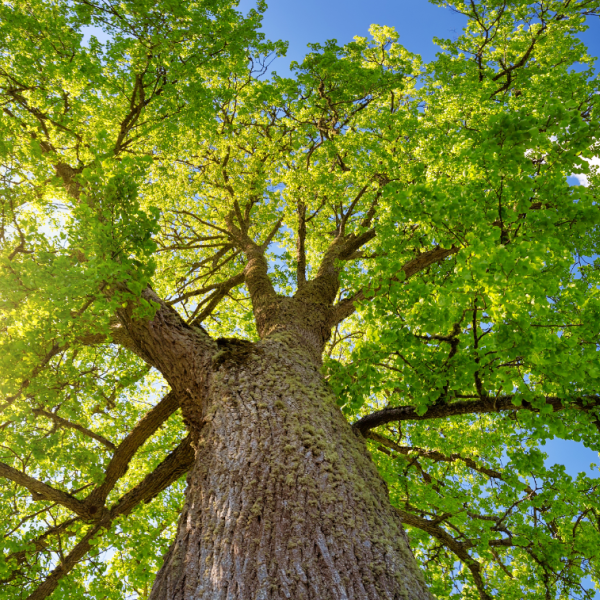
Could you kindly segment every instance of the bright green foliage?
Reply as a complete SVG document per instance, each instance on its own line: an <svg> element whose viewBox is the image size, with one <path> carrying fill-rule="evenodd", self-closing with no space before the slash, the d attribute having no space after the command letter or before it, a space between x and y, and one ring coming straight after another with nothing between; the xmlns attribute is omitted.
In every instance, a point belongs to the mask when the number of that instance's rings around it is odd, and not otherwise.
<svg viewBox="0 0 600 600"><path fill-rule="evenodd" d="M340 300L358 294L358 310L339 323L327 348L324 372L350 422L384 407L413 406L418 415L463 401L497 403L496 410L383 425L370 438L374 457L404 518L434 594L441 598L593 598L580 584L587 575L600 584L600 481L581 474L573 481L561 467L545 468L543 446L552 437L574 440L600 452L600 302L598 177L587 161L598 154L600 85L578 34L600 9L598 0L453 2L452 6L468 17L467 29L455 40L439 40L439 58L427 66L401 46L392 28L373 26L370 35L341 48L332 42L315 46L291 78L264 77L266 55L283 52L285 45L264 42L255 31L261 17L255 12L244 18L224 1L194 2L4 0L0 5L0 178L0 318L1 462L81 499L102 480L112 451L104 444L39 412L48 410L117 444L156 401L163 382L139 357L111 341L115 308L150 284L190 322L201 323L211 335L257 338L247 289L235 278L244 269L244 255L227 234L232 220L247 222L250 237L268 244L272 279L280 293L292 295L297 287L299 222L305 220L306 277L311 278L336 235L375 231L366 244L340 265ZM63 579L51 598L147 598L156 567L173 534L184 487L180 480L148 504L141 504L98 534L93 550ZM92 526L78 519L34 548L26 544L74 515L62 506L34 500L26 489L3 478L0 506L4 553L0 568L0 599L26 598ZM142 446L108 498L109 507L153 469L186 435L176 414ZM402 266L439 246L457 251L405 278ZM82 38L86 26L104 29L108 42ZM567 176L586 172L590 186L569 186ZM153 306L139 305L140 319L152 314ZM564 409L554 413L548 399L559 399ZM508 398L511 410L498 406Z"/></svg>

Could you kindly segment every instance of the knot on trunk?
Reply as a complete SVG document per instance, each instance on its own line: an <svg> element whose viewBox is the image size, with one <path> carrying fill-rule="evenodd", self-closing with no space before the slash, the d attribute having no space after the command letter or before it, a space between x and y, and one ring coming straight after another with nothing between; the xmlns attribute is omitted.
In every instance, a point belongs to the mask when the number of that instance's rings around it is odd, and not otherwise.
<svg viewBox="0 0 600 600"><path fill-rule="evenodd" d="M255 351L255 344L249 341L235 338L218 338L216 341L218 349L217 353L212 356L213 367L217 368L221 365L227 363L237 366L241 366L246 363Z"/></svg>

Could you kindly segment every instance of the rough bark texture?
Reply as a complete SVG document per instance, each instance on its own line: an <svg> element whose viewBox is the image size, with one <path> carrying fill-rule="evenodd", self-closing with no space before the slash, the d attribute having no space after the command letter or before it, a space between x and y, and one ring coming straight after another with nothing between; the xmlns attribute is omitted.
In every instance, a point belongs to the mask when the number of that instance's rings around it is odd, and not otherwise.
<svg viewBox="0 0 600 600"><path fill-rule="evenodd" d="M202 410L189 411L188 420L202 413L204 426L196 426L196 461L188 480L188 490L175 541L155 581L150 600L329 600L431 599L410 550L397 512L389 504L387 490L370 458L361 435L348 425L321 375L313 346L294 328L287 332L272 326L269 334L257 344L235 340L219 340Z"/></svg>

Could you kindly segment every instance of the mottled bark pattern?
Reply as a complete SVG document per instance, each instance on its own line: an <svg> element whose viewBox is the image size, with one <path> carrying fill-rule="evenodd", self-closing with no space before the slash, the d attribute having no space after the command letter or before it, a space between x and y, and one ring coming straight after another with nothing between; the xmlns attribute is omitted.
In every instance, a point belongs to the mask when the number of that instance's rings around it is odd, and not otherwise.
<svg viewBox="0 0 600 600"><path fill-rule="evenodd" d="M296 333L274 331L257 344L220 340L208 384L207 407L197 447L195 467L189 476L186 502L180 521L176 539L155 582L150 600L367 600L432 599L407 544L397 513L389 504L387 490L369 456L362 439L345 421L320 373L314 350Z"/></svg>

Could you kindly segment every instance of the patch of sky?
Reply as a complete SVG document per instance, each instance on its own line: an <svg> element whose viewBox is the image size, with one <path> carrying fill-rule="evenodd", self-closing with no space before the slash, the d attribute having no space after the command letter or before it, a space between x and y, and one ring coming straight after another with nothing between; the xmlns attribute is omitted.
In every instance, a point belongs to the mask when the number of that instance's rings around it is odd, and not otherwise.
<svg viewBox="0 0 600 600"><path fill-rule="evenodd" d="M292 3L281 0L271 0L262 22L262 30L269 39L284 39L290 43L287 56L277 60L273 65L281 76L290 76L289 63L293 61L301 62L308 51L307 44L334 39L341 45L352 41L355 36L368 36L368 29L372 23L395 27L400 36L399 42L410 51L419 53L426 62L434 60L439 48L433 41L433 37L457 38L466 22L466 18L448 9L433 5L423 0L419 2L412 0L375 0L366 5L358 0L330 0L325 3L319 0L306 0L300 3ZM239 9L243 14L256 7L256 0L240 0Z"/></svg>
<svg viewBox="0 0 600 600"><path fill-rule="evenodd" d="M82 44L87 47L89 47L91 38L92 36L96 38L101 44L105 44L110 38L109 34L108 34L100 28L95 26L85 26L81 27L79 31L83 34Z"/></svg>
<svg viewBox="0 0 600 600"><path fill-rule="evenodd" d="M600 470L598 466L600 463L600 457L599 453L587 448L580 442L556 438L549 440L543 445L542 449L548 456L545 461L546 468L550 468L555 465L563 465L567 474L575 479L579 473L583 473L590 477L596 478L600 477Z"/></svg>
<svg viewBox="0 0 600 600"><path fill-rule="evenodd" d="M567 180L570 185L581 185L587 187L589 186L590 182L587 174L584 173L580 174L573 174L568 177ZM589 164L593 172L600 167L600 156L596 156L591 159L585 159Z"/></svg>

